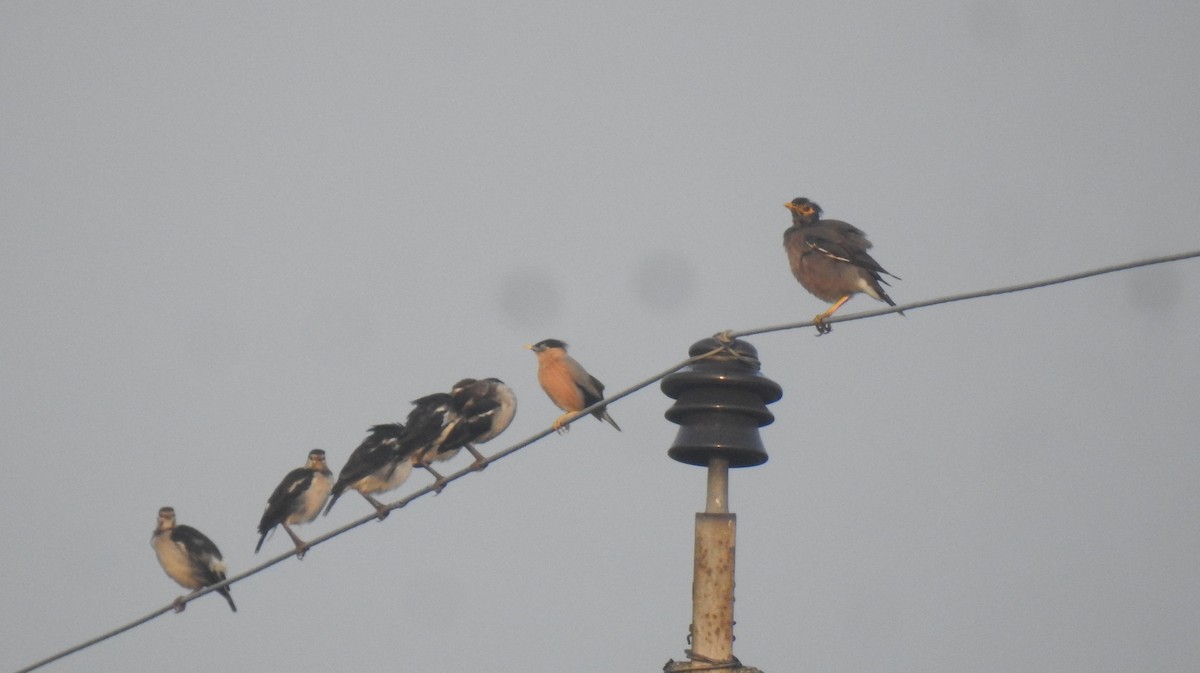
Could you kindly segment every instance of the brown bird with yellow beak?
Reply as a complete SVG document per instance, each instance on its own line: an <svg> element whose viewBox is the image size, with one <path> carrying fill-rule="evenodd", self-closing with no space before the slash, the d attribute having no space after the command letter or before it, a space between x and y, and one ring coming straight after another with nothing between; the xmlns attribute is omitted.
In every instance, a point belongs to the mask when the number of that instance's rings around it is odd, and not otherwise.
<svg viewBox="0 0 1200 673"><path fill-rule="evenodd" d="M835 303L812 320L818 336L829 333L833 328L823 322L855 294L864 293L891 306L896 305L881 286L888 284L880 274L885 274L899 280L897 276L888 272L866 251L872 247L863 231L844 221L820 219L822 208L807 198L799 197L784 205L792 212L793 225L784 232L784 244L793 274L804 288L821 300Z"/></svg>
<svg viewBox="0 0 1200 673"><path fill-rule="evenodd" d="M589 373L573 358L566 353L567 344L557 339L547 339L526 347L534 352L538 360L538 379L541 386L553 403L566 412L553 422L552 428L560 433L570 430L565 424L579 412L603 399L604 385ZM599 420L607 422L620 432L620 427L607 412L606 408L602 407L591 413Z"/></svg>

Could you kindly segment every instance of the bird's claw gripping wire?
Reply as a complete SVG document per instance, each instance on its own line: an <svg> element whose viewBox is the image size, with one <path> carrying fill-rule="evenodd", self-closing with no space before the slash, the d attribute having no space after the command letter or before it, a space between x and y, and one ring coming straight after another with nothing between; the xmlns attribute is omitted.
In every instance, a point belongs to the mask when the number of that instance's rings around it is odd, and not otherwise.
<svg viewBox="0 0 1200 673"><path fill-rule="evenodd" d="M826 314L821 314L814 317L813 324L816 330L815 336L819 337L828 334L832 331L833 327L825 322Z"/></svg>

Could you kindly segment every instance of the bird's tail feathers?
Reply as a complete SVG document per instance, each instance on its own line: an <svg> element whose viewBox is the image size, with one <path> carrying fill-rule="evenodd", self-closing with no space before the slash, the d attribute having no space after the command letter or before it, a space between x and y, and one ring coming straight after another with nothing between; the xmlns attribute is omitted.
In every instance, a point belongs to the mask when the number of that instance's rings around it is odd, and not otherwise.
<svg viewBox="0 0 1200 673"><path fill-rule="evenodd" d="M616 430L621 431L621 429L605 408L595 411L595 414L597 418L608 423L613 426Z"/></svg>
<svg viewBox="0 0 1200 673"><path fill-rule="evenodd" d="M879 293L881 299L886 302L890 306L894 307L897 305L887 293L882 291L881 287ZM897 311L899 316L906 317L903 311Z"/></svg>
<svg viewBox="0 0 1200 673"><path fill-rule="evenodd" d="M324 510L323 516L327 516L330 512L342 493L344 491L339 491L332 494L327 505Z"/></svg>
<svg viewBox="0 0 1200 673"><path fill-rule="evenodd" d="M228 587L223 587L217 591L225 598L233 612L236 613L237 609L235 604L232 598Z"/></svg>

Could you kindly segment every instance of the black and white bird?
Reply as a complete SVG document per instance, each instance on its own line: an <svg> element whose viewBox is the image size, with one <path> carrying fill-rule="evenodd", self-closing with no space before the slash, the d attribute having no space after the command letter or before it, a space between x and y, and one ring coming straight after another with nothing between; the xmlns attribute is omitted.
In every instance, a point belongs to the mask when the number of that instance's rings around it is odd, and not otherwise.
<svg viewBox="0 0 1200 673"><path fill-rule="evenodd" d="M457 450L439 453L439 447L445 437L449 424L453 419L454 399L449 393L434 393L411 401L414 406L406 420L408 432L402 443L405 453L411 456L413 464L426 470L435 478L434 491L440 494L445 482L445 477L432 467L430 463L448 460L457 454Z"/></svg>
<svg viewBox="0 0 1200 673"><path fill-rule="evenodd" d="M173 507L162 507L158 512L157 523L151 541L159 562L168 576L182 586L194 592L226 580L226 568L220 550L207 536L188 525L176 525L176 515ZM232 611L238 611L227 586L217 590L227 601ZM182 596L175 600L175 611L182 611L186 606Z"/></svg>
<svg viewBox="0 0 1200 673"><path fill-rule="evenodd" d="M438 456L447 454L454 455L462 448L466 448L476 460L471 467L482 470L488 464L487 459L478 452L474 445L485 443L502 433L511 423L516 413L517 403L514 391L502 381L496 378L480 380L466 378L456 383L451 390L451 414L436 448Z"/></svg>
<svg viewBox="0 0 1200 673"><path fill-rule="evenodd" d="M358 491L376 510L379 521L385 519L389 512L386 506L371 496L400 487L409 476L413 467L411 450L402 445L408 431L404 424L396 423L371 426L368 435L347 460L331 490L331 497L325 511L326 516L340 497L348 488Z"/></svg>
<svg viewBox="0 0 1200 673"><path fill-rule="evenodd" d="M328 499L333 485L332 474L326 463L325 451L315 448L308 455L306 464L289 472L270 496L258 527L260 537L254 553L260 550L269 533L280 524L295 544L297 559L302 559L309 548L308 543L300 539L289 526L311 522L320 514Z"/></svg>

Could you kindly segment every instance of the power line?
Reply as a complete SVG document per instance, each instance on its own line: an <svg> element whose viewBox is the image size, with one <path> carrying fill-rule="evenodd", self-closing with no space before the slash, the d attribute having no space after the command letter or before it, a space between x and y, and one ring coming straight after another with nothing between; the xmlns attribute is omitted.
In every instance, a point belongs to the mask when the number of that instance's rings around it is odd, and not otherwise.
<svg viewBox="0 0 1200 673"><path fill-rule="evenodd" d="M843 315L835 315L823 321L827 324L871 318L904 311L973 299L1031 290L1136 268L1200 257L1200 250L1145 259L1031 282L953 295L875 310ZM683 360L580 411L565 423L564 427L600 408L605 407L653 384L672 373L723 351L728 343L736 338L773 332L813 327L812 320L737 331L728 330L715 335L721 345L711 351ZM27 673L137 627L164 614L175 611L174 601L135 620L20 669L15 673ZM297 550L293 549L218 583L181 597L177 604L184 605L207 594L255 575L297 554ZM486 458L483 467L510 455L554 433L554 428L547 428ZM309 547L314 547L362 525L378 520L376 513L362 517L310 540ZM435 491L435 484L431 484L387 505L387 512L402 508L414 500ZM482 468L469 466L446 476L443 484L447 485Z"/></svg>
<svg viewBox="0 0 1200 673"><path fill-rule="evenodd" d="M875 310L845 315L834 315L824 320L825 324L857 320L971 299L986 297L1035 289L1136 268L1200 257L1200 250L1144 259L1046 279L985 290L963 293ZM721 333L729 338L737 338L741 337L812 326L811 320L739 331Z"/></svg>

